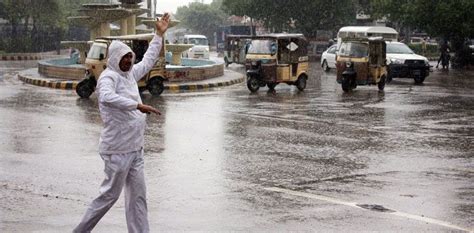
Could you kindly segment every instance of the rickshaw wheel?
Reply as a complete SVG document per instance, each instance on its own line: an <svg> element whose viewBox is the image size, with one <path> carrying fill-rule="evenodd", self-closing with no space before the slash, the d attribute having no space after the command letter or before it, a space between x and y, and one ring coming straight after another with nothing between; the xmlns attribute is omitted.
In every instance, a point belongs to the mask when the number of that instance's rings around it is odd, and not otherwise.
<svg viewBox="0 0 474 233"><path fill-rule="evenodd" d="M350 79L345 77L342 77L341 84L341 86L344 92L348 92L350 91L351 83Z"/></svg>
<svg viewBox="0 0 474 233"><path fill-rule="evenodd" d="M323 70L327 72L328 71L331 69L329 68L326 60L324 60L322 66Z"/></svg>
<svg viewBox="0 0 474 233"><path fill-rule="evenodd" d="M252 92L254 92L258 91L260 86L259 87L259 83L257 79L258 78L253 77L249 77L247 81L247 85L248 89Z"/></svg>
<svg viewBox="0 0 474 233"><path fill-rule="evenodd" d="M90 95L95 91L96 81L94 77L90 77L90 78L85 79L78 83L78 84L76 87L76 93L82 98L89 98Z"/></svg>
<svg viewBox="0 0 474 233"><path fill-rule="evenodd" d="M274 88L279 84L277 83L268 83L267 85L270 90L274 90Z"/></svg>
<svg viewBox="0 0 474 233"><path fill-rule="evenodd" d="M154 96L158 96L163 92L164 88L163 79L160 77L153 77L148 81L147 86L148 91Z"/></svg>
<svg viewBox="0 0 474 233"><path fill-rule="evenodd" d="M416 77L414 78L415 84L422 84L424 82L425 78L426 77Z"/></svg>
<svg viewBox="0 0 474 233"><path fill-rule="evenodd" d="M228 67L230 63L229 62L228 58L226 57L224 57L225 67Z"/></svg>
<svg viewBox="0 0 474 233"><path fill-rule="evenodd" d="M306 81L307 77L305 75L301 75L298 79L296 83L297 88L299 89L297 90L303 91L306 87Z"/></svg>
<svg viewBox="0 0 474 233"><path fill-rule="evenodd" d="M379 91L383 91L385 86L386 80L386 76L382 76L378 84L378 87Z"/></svg>

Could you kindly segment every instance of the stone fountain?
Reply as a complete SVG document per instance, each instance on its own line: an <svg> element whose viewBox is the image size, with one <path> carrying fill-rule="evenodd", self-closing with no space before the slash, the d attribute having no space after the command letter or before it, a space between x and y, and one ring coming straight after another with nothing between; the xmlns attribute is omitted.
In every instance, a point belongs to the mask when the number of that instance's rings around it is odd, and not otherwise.
<svg viewBox="0 0 474 233"><path fill-rule="evenodd" d="M149 10L139 8L138 4L142 0L121 0L121 4L99 3L92 3L83 5L82 15L70 18L71 23L89 27L91 30L91 41L98 37L105 37L110 35L110 22L121 21L121 26L120 31L122 35L135 34L135 28L137 21L146 25L150 28L155 28L156 18L138 18L135 16L141 14ZM184 82L195 81L222 76L224 73L224 65L211 60L185 58L181 58L181 53L194 46L187 44L165 44L164 54L168 52L172 54L171 59L165 59L170 63L166 65L166 75L165 79L170 82ZM78 64L68 63L71 59L40 60L38 67L39 73L47 77L54 78L59 78L69 80L83 80L85 71L84 63ZM72 41L65 41L61 45L80 49L81 59L83 61L88 42ZM176 26L180 21L172 20L169 27Z"/></svg>

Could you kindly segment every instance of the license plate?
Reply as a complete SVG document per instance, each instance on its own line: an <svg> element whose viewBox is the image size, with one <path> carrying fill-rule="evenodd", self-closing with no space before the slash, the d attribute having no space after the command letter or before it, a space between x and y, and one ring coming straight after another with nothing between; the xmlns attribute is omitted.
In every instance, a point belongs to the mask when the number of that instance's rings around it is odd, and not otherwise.
<svg viewBox="0 0 474 233"><path fill-rule="evenodd" d="M420 76L421 75L421 71L419 70L414 70L413 73L414 76Z"/></svg>

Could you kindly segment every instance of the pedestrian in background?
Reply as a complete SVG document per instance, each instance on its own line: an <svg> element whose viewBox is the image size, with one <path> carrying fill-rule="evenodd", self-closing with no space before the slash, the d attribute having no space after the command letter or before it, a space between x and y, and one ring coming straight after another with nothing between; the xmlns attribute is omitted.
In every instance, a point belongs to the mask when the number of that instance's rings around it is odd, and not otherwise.
<svg viewBox="0 0 474 233"><path fill-rule="evenodd" d="M105 164L104 172L106 176L100 188L100 195L91 203L79 225L72 231L79 233L90 232L118 199L123 188L125 188L125 207L128 232L137 233L149 233L149 226L147 214L146 189L143 170L144 166L143 152L146 115L151 113L160 114L154 107L143 104L139 93L137 82L152 69L159 56L161 49L163 49L162 38L168 27L169 21L169 15L165 13L162 18L155 23L156 33L149 46L142 61L134 65L135 55L127 45L119 41L113 41L109 47L110 58L107 62L107 68L101 75L98 81L97 90L100 114L104 125L99 142L99 152Z"/></svg>

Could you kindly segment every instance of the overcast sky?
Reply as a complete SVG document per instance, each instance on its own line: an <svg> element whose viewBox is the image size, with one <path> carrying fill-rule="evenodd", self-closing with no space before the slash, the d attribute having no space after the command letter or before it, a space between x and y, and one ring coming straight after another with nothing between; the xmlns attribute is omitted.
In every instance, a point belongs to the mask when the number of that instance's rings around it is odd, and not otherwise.
<svg viewBox="0 0 474 233"><path fill-rule="evenodd" d="M180 6L186 5L191 2L193 2L196 0L156 0L157 4L157 12L169 12L176 13L176 9ZM212 0L203 0L203 2L207 4L212 2ZM198 0L200 1L202 0Z"/></svg>

